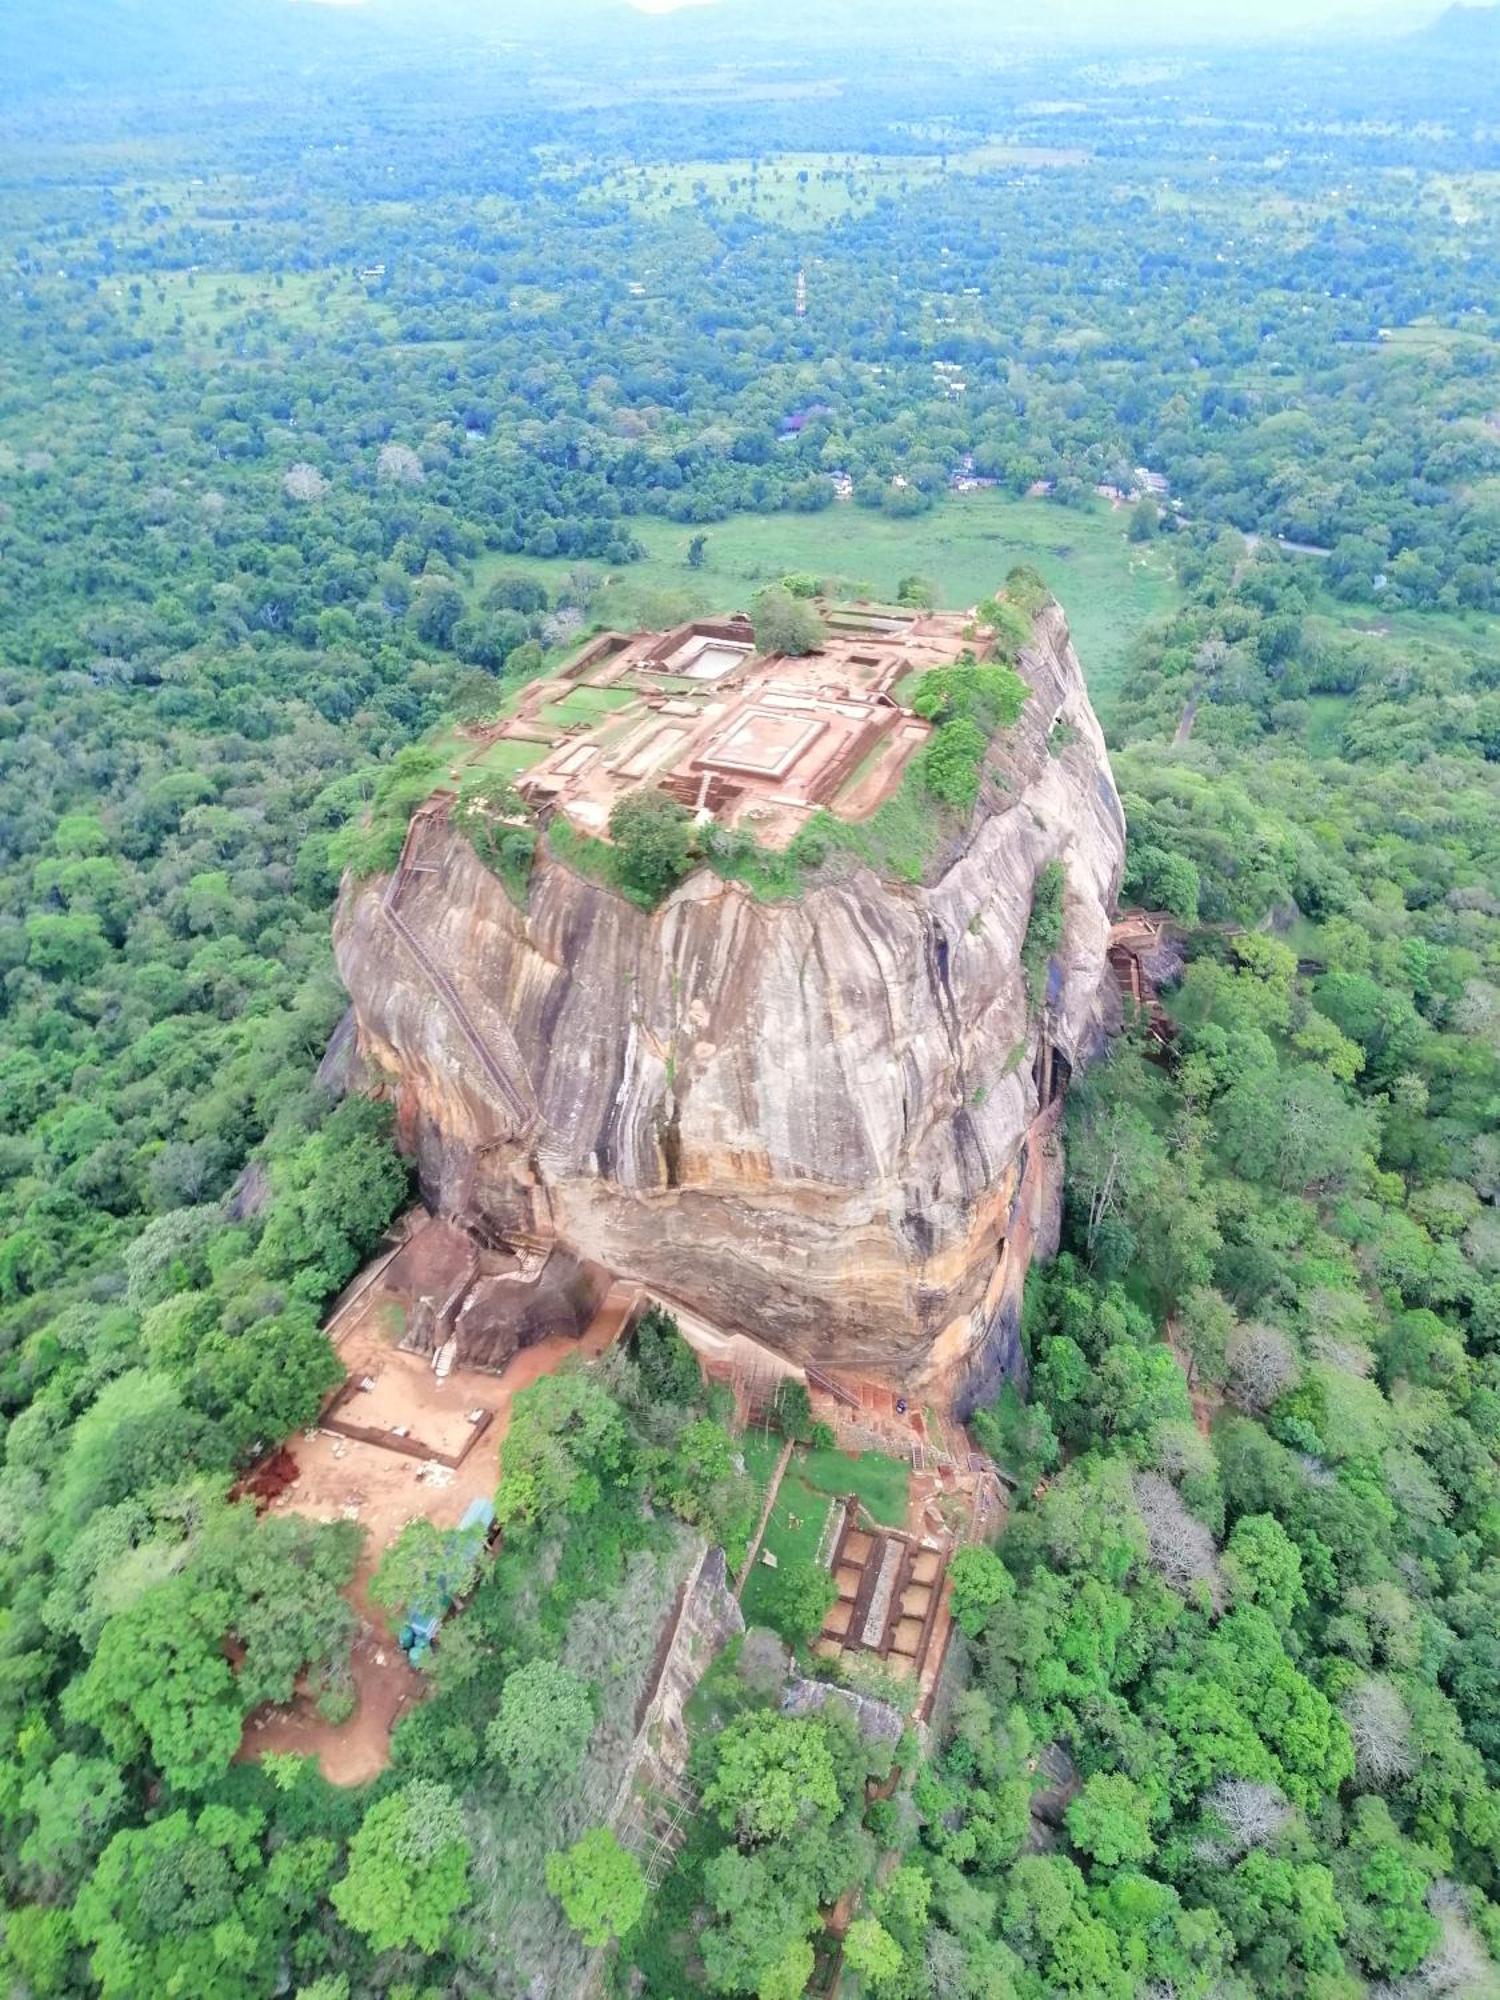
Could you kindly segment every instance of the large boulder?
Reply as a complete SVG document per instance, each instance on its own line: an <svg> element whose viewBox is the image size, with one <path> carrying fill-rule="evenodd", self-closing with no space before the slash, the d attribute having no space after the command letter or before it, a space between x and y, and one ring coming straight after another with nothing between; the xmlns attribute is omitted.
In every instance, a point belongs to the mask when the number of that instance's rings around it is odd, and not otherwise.
<svg viewBox="0 0 1500 2000"><path fill-rule="evenodd" d="M797 1361L876 1374L964 1409L1018 1361L1017 1314L1026 1261L1054 1244L1059 1180L1052 1099L1099 1044L1111 994L1104 953L1123 859L1124 824L1103 741L1061 611L1048 607L1020 664L1032 692L1019 720L995 741L977 810L920 884L890 882L862 866L824 875L795 900L768 903L702 869L649 914L541 852L523 911L440 812L419 820L395 919L381 879L347 886L336 921L336 957L354 1006L361 1071L393 1098L428 1201L491 1246L561 1247L580 1261L632 1279L722 1332L750 1335ZM1056 860L1065 875L1063 939L1031 992L1021 962L1038 874Z"/></svg>

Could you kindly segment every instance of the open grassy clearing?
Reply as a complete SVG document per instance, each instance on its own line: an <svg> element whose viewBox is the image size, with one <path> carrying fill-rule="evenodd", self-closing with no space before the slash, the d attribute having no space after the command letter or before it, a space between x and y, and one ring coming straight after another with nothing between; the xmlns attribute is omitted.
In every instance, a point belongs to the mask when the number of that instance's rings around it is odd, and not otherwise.
<svg viewBox="0 0 1500 2000"><path fill-rule="evenodd" d="M1493 217L1500 208L1500 174L1492 170L1477 169L1461 173L1431 173L1420 182L1420 197L1424 206L1441 211L1445 207L1453 222L1466 226L1481 219Z"/></svg>
<svg viewBox="0 0 1500 2000"><path fill-rule="evenodd" d="M1067 612L1095 705L1107 718L1131 644L1144 625L1172 611L1179 597L1165 549L1126 541L1125 516L1101 502L1080 510L984 492L950 496L929 513L902 521L846 503L815 514L740 515L706 527L705 562L695 571L687 562L693 527L642 516L629 525L648 552L643 560L611 575L592 605L593 618L629 629L665 626L693 614L746 608L759 587L795 570L820 574L837 593L892 600L902 577L915 572L932 580L941 606L965 607L992 593L1018 561L1036 566ZM571 565L567 560L493 555L474 565L476 598L503 572L526 571L560 587Z"/></svg>
<svg viewBox="0 0 1500 2000"><path fill-rule="evenodd" d="M905 1523L910 1471L905 1461L873 1452L850 1454L834 1448L807 1451L800 1459L799 1470L803 1479L816 1489L834 1496L855 1494L875 1521L884 1526L901 1526Z"/></svg>
<svg viewBox="0 0 1500 2000"><path fill-rule="evenodd" d="M1340 600L1325 590L1317 594L1308 629L1313 642L1360 637L1376 650L1377 660L1385 657L1419 671L1429 668L1445 678L1463 679L1467 663L1477 655L1492 655L1500 650L1500 619L1479 610L1453 613L1383 607L1377 602L1353 603ZM1319 693L1308 698L1303 744L1308 756L1320 762L1343 754L1343 731L1358 709L1357 693Z"/></svg>
<svg viewBox="0 0 1500 2000"><path fill-rule="evenodd" d="M1378 344L1379 350L1401 354L1433 355L1449 353L1473 341L1494 345L1487 326L1477 322L1461 327L1450 327L1429 319L1419 319L1409 323L1381 329Z"/></svg>
<svg viewBox="0 0 1500 2000"><path fill-rule="evenodd" d="M156 335L170 331L181 321L182 329L193 337L210 337L257 314L268 314L285 327L312 332L332 318L343 319L362 312L379 317L381 309L373 306L362 283L346 274L327 272L237 272L202 268L195 270L161 270L139 277L116 276L99 281L99 297L144 331Z"/></svg>
<svg viewBox="0 0 1500 2000"><path fill-rule="evenodd" d="M706 199L788 227L808 226L872 209L881 198L895 197L937 177L941 165L936 157L815 154L789 154L752 164L751 160L697 161L620 169L601 182L601 191L612 198L625 198L643 212L664 214L674 208Z"/></svg>
<svg viewBox="0 0 1500 2000"><path fill-rule="evenodd" d="M752 1427L744 1433L739 1442L747 1473L753 1478L763 1496L778 1461L784 1440L778 1431Z"/></svg>
<svg viewBox="0 0 1500 2000"><path fill-rule="evenodd" d="M582 686L574 689L557 701L544 705L538 719L548 722L555 722L565 726L580 722L595 723L610 713L629 706L638 696L632 687L604 687Z"/></svg>
<svg viewBox="0 0 1500 2000"><path fill-rule="evenodd" d="M891 1527L905 1524L909 1473L906 1462L874 1453L851 1455L835 1449L811 1450L799 1447L786 1469L761 1545L775 1556L778 1568L814 1559L832 1504L853 1492L875 1521ZM748 1624L766 1621L774 1595L774 1571L757 1559L745 1583L741 1604Z"/></svg>
<svg viewBox="0 0 1500 2000"><path fill-rule="evenodd" d="M787 1468L764 1534L760 1552L774 1555L779 1569L814 1560L833 1497L813 1490L801 1477L794 1463ZM766 1566L759 1553L745 1582L741 1603L747 1624L770 1623L777 1571Z"/></svg>
<svg viewBox="0 0 1500 2000"><path fill-rule="evenodd" d="M1313 597L1314 616L1346 631L1361 632L1377 637L1397 639L1407 646L1417 646L1437 652L1472 651L1477 648L1500 649L1500 616L1477 610L1450 612L1394 608L1374 600L1359 602L1341 600L1325 589Z"/></svg>
<svg viewBox="0 0 1500 2000"><path fill-rule="evenodd" d="M857 153L780 154L767 159L703 160L618 168L599 183L605 196L628 199L640 209L657 214L705 199L793 228L869 211L879 200L899 197L948 173L1002 172L1017 169L1066 168L1086 165L1090 156L1082 149L1015 145L998 140L949 154L874 155Z"/></svg>
<svg viewBox="0 0 1500 2000"><path fill-rule="evenodd" d="M547 744L506 739L493 743L468 766L469 773L513 777L528 769L547 755Z"/></svg>
<svg viewBox="0 0 1500 2000"><path fill-rule="evenodd" d="M1308 757L1321 761L1340 756L1343 730L1354 697L1347 695L1333 694L1313 696L1308 702L1309 717L1304 739Z"/></svg>

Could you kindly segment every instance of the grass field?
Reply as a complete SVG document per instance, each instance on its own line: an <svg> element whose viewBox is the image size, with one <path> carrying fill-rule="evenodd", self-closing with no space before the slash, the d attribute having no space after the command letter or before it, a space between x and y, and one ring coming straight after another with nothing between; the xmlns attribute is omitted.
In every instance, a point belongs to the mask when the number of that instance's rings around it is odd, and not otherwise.
<svg viewBox="0 0 1500 2000"><path fill-rule="evenodd" d="M755 1480L763 1499L765 1490L779 1458L783 1443L781 1435L774 1430L750 1429L745 1432L740 1441L740 1448L747 1472Z"/></svg>
<svg viewBox="0 0 1500 2000"><path fill-rule="evenodd" d="M1317 593L1307 629L1314 645L1357 634L1367 640L1377 660L1386 657L1418 673L1425 667L1461 686L1474 659L1492 657L1500 647L1500 619L1481 611L1446 612L1396 608L1376 602L1346 602L1323 589ZM1356 710L1356 695L1324 692L1310 697L1303 744L1315 761L1340 756L1344 728Z"/></svg>
<svg viewBox="0 0 1500 2000"><path fill-rule="evenodd" d="M868 212L880 200L898 198L949 173L1007 172L1022 169L1080 167L1088 162L1084 150L1019 146L996 141L950 154L945 165L940 154L788 153L758 160L699 160L618 168L598 183L603 196L628 199L637 209L659 213L704 199L786 228L813 227L841 217Z"/></svg>
<svg viewBox="0 0 1500 2000"><path fill-rule="evenodd" d="M620 627L657 627L700 612L746 608L758 587L794 570L822 575L836 593L892 599L901 578L914 573L931 579L942 607L964 608L994 591L1018 561L1035 565L1067 612L1094 702L1106 720L1131 642L1144 625L1172 611L1179 597L1165 549L1126 541L1124 516L1101 502L1079 510L983 492L951 496L928 514L902 521L846 503L815 514L740 515L706 528L705 563L695 572L686 561L693 528L650 518L635 519L631 530L646 547L645 559L611 575L592 606L592 616ZM559 586L570 567L568 561L494 555L475 565L475 593L481 593L503 571L526 570Z"/></svg>
<svg viewBox="0 0 1500 2000"><path fill-rule="evenodd" d="M503 739L492 744L467 767L470 772L496 776L514 777L542 759L547 753L547 744Z"/></svg>
<svg viewBox="0 0 1500 2000"><path fill-rule="evenodd" d="M905 1462L874 1453L851 1455L834 1449L814 1450L799 1448L789 1463L769 1519L762 1546L776 1556L778 1567L814 1560L832 1503L851 1493L856 1494L874 1520L888 1526L901 1526L905 1522L909 1473ZM765 1622L775 1573L757 1559L746 1581L742 1602L747 1623Z"/></svg>
<svg viewBox="0 0 1500 2000"><path fill-rule="evenodd" d="M1477 325L1463 328L1446 327L1430 319L1424 318L1381 330L1379 346L1382 351L1400 354L1446 354L1469 341L1480 340L1492 345L1485 327Z"/></svg>
<svg viewBox="0 0 1500 2000"><path fill-rule="evenodd" d="M798 1562L813 1562L827 1518L832 1496L813 1491L801 1478L792 1464L784 1477L763 1538L762 1549L773 1553L781 1570ZM748 1624L768 1622L776 1572L764 1566L758 1555L745 1582L741 1603Z"/></svg>
<svg viewBox="0 0 1500 2000"><path fill-rule="evenodd" d="M287 329L309 331L352 314L363 314L376 323L389 324L389 314L369 297L357 280L343 273L326 272L268 274L204 269L195 271L164 270L133 280L116 277L101 281L98 293L141 331L157 337L172 329L180 317L184 334L190 339L205 340L260 313Z"/></svg>
<svg viewBox="0 0 1500 2000"><path fill-rule="evenodd" d="M835 1449L810 1450L800 1459L799 1474L811 1487L834 1496L855 1493L874 1521L886 1526L901 1526L905 1523L910 1471L905 1461L872 1452L854 1455Z"/></svg>
<svg viewBox="0 0 1500 2000"><path fill-rule="evenodd" d="M1485 648L1490 651L1500 646L1500 617L1478 610L1449 612L1427 609L1399 609L1378 601L1352 602L1337 598L1330 591L1320 590L1313 600L1314 615L1342 629L1367 632L1441 650Z"/></svg>
<svg viewBox="0 0 1500 2000"><path fill-rule="evenodd" d="M1308 700L1309 718L1304 738L1307 755L1317 761L1339 756L1344 725L1353 700L1353 696L1334 694L1314 696Z"/></svg>
<svg viewBox="0 0 1500 2000"><path fill-rule="evenodd" d="M641 211L660 213L705 199L787 228L810 227L844 216L868 212L882 197L895 197L938 176L939 163L935 156L875 156L856 154L785 154L754 164L749 160L695 161L620 169L600 183L602 194L626 198Z"/></svg>
<svg viewBox="0 0 1500 2000"><path fill-rule="evenodd" d="M581 686L572 690L558 701L547 703L538 712L538 721L565 726L581 722L592 724L599 722L611 712L628 706L638 698L634 689L627 687L604 687Z"/></svg>

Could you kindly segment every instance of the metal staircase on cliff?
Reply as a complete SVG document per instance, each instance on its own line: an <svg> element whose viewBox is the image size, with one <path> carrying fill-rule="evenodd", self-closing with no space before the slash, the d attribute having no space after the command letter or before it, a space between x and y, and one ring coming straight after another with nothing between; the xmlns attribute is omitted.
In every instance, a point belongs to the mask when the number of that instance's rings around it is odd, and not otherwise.
<svg viewBox="0 0 1500 2000"><path fill-rule="evenodd" d="M411 875L427 871L412 858L418 841L429 825L445 819L455 795L441 790L416 810L408 826L398 861L379 904L387 922L407 949L428 982L444 1003L517 1125L523 1127L531 1120L532 1108L485 1041L450 977L437 963L400 914L398 903Z"/></svg>

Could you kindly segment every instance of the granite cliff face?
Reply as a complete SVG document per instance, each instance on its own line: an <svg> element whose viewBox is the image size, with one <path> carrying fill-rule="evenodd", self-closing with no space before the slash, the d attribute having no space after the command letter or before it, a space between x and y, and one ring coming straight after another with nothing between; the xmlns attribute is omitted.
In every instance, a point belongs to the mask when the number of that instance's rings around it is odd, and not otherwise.
<svg viewBox="0 0 1500 2000"><path fill-rule="evenodd" d="M750 1335L799 1362L874 1373L964 1409L1013 1362L1019 1287L1032 1245L1049 1250L1058 1188L1055 1100L1070 1071L1096 1050L1110 1003L1105 940L1123 859L1124 819L1064 618L1046 609L1020 665L1032 691L1019 722L998 738L975 817L923 886L895 884L860 868L775 904L699 870L650 915L541 854L523 913L438 810L415 821L398 878L346 887L334 936L368 1085L393 1098L429 1202L489 1245L558 1250L638 1282L721 1332ZM1038 873L1054 859L1065 869L1065 929L1034 1007L1019 964Z"/></svg>

